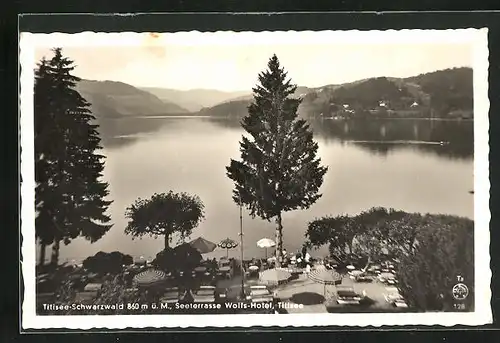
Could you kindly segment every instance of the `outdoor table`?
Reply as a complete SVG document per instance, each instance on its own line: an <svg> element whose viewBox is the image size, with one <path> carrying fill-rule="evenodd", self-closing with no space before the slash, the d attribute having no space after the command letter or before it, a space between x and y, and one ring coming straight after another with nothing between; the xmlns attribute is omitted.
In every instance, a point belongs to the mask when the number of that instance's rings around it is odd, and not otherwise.
<svg viewBox="0 0 500 343"><path fill-rule="evenodd" d="M219 270L221 272L228 272L232 269L228 266L222 266L224 267L220 267Z"/></svg>
<svg viewBox="0 0 500 343"><path fill-rule="evenodd" d="M250 265L248 269L251 271L258 271L259 269L259 267L254 265L251 266Z"/></svg>
<svg viewBox="0 0 500 343"><path fill-rule="evenodd" d="M89 283L84 287L84 291L87 292L96 292L102 289L102 284L96 283Z"/></svg>
<svg viewBox="0 0 500 343"><path fill-rule="evenodd" d="M94 279L98 277L98 274L96 273L91 273L87 275L88 279Z"/></svg>
<svg viewBox="0 0 500 343"><path fill-rule="evenodd" d="M202 273L206 271L207 269L206 267L200 266L198 268L197 266L194 270L195 272L199 272Z"/></svg>
<svg viewBox="0 0 500 343"><path fill-rule="evenodd" d="M363 274L363 272L359 270L353 270L352 272L351 270L349 274L351 275L351 277L356 278Z"/></svg>

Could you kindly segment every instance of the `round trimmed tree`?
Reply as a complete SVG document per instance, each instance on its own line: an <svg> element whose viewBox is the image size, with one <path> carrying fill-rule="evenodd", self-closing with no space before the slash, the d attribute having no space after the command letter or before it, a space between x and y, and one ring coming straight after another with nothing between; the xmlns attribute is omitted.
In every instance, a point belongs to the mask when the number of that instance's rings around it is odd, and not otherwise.
<svg viewBox="0 0 500 343"><path fill-rule="evenodd" d="M204 219L204 205L198 196L185 193L175 193L171 191L167 193L156 193L149 199L137 199L132 205L128 207L125 214L129 221L124 233L137 237L148 235L155 237L164 236L165 249L168 249L173 238L174 234L178 234L181 240L189 236L194 228Z"/></svg>

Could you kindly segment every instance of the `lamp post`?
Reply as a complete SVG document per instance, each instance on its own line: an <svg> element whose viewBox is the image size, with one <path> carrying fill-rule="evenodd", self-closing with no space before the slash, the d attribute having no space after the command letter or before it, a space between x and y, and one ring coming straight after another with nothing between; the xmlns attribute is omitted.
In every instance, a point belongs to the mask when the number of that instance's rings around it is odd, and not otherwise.
<svg viewBox="0 0 500 343"><path fill-rule="evenodd" d="M244 282L245 273L243 263L244 256L243 249L243 241L242 220L242 209L241 194L239 194L239 208L240 228L240 234L239 232L240 238L240 242L241 260L240 264L241 272L241 292L240 296L243 301L245 299Z"/></svg>

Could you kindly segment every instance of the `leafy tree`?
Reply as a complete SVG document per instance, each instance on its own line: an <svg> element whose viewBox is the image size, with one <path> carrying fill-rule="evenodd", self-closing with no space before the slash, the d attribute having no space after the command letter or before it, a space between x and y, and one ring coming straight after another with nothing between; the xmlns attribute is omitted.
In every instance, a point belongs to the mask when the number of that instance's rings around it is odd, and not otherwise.
<svg viewBox="0 0 500 343"><path fill-rule="evenodd" d="M35 231L41 245L40 256L40 264L44 263L46 246L53 243L51 262L57 264L59 256L60 241L69 244L73 238L82 236L94 243L101 238L112 226L107 224L111 219L105 213L111 202L104 199L108 194L108 184L101 180L104 165L103 156L96 153L101 147L96 125L91 124L95 119L88 108L90 104L75 90L76 83L81 79L71 74L74 68L73 61L63 56L60 47L53 50L54 55L50 60L42 59L35 73L34 102L35 136L35 168L36 196L35 203L37 215L35 225Z"/></svg>
<svg viewBox="0 0 500 343"><path fill-rule="evenodd" d="M124 233L139 237L147 234L155 237L164 235L165 249L169 248L169 244L173 238L173 234L178 234L182 240L190 235L192 231L201 221L204 217L204 205L198 196L194 196L184 193L175 193L171 191L167 193L154 194L150 199L137 199L126 211L126 216L129 221Z"/></svg>
<svg viewBox="0 0 500 343"><path fill-rule="evenodd" d="M120 273L123 269L123 265L129 265L133 263L133 259L131 255L127 255L117 251L106 253L101 251L92 256L88 257L83 261L83 265L87 270L98 273L105 274L109 273L114 274Z"/></svg>
<svg viewBox="0 0 500 343"><path fill-rule="evenodd" d="M470 292L465 302L469 309L473 311L474 259L474 222L468 219L451 216L435 216L427 215L422 217L422 224L418 230L415 248L409 253L400 255L400 261L397 272L401 294L405 297L409 304L419 310L426 311L438 310L445 311L454 310L453 306L456 302L453 298L452 290L454 285L460 282L462 277Z"/></svg>
<svg viewBox="0 0 500 343"><path fill-rule="evenodd" d="M352 218L357 224L357 233L355 239L356 244L354 249L357 253L368 257L370 261L376 261L389 256L396 256L401 252L412 249L415 239L415 233L419 226L419 220L421 216L418 214L409 214L405 212L392 209L387 209L379 207L375 207L367 211L362 212Z"/></svg>
<svg viewBox="0 0 500 343"><path fill-rule="evenodd" d="M202 259L202 257L198 250L187 243L185 243L172 248L168 247L158 253L153 261L153 265L167 272L172 272L177 275L180 272L189 273L197 267Z"/></svg>
<svg viewBox="0 0 500 343"><path fill-rule="evenodd" d="M276 223L277 258L283 249L283 237L282 212L308 208L320 198L319 189L322 184L327 168L320 165L320 159L316 157L318 147L306 121L298 118L297 110L301 100L291 98L297 87L287 80L287 73L281 68L277 57L274 54L268 63L268 70L259 74L260 84L253 88L254 100L248 108L248 115L242 119L242 126L251 138L243 136L240 143L241 161L232 160L227 168L227 176L236 183L232 198L237 204L244 205L248 208L252 216L258 216L269 221L274 218Z"/></svg>
<svg viewBox="0 0 500 343"><path fill-rule="evenodd" d="M348 254L352 254L354 252L353 247L353 242L358 231L352 218L345 216L338 216L336 217L326 216L321 218L316 219L308 224L308 228L306 232L307 246L319 247L325 244L329 244L329 251L331 256L342 260L346 258Z"/></svg>
<svg viewBox="0 0 500 343"><path fill-rule="evenodd" d="M345 257L347 251L363 255L374 261L393 256L398 261L397 268L400 292L412 307L420 311L441 310L453 310L453 306L456 302L452 295L452 287L462 278L471 291L465 302L472 310L473 302L474 260L474 223L469 219L446 215L424 215L382 208L373 208L354 216L324 217L309 223L306 235L309 245L318 246L329 243L329 250L333 255Z"/></svg>
<svg viewBox="0 0 500 343"><path fill-rule="evenodd" d="M310 246L319 247L325 244L329 244L329 251L332 256L343 260L349 255L356 254L370 257L374 259L387 253L387 245L388 237L385 236L389 231L388 224L393 219L408 215L406 213L389 209L375 207L367 211L362 212L355 216L350 216L340 215L335 217L327 216L317 219L309 223L306 233L307 243Z"/></svg>
<svg viewBox="0 0 500 343"><path fill-rule="evenodd" d="M176 281L177 285L180 289L189 290L196 289L199 285L199 280L198 280L192 276L192 271L198 266L199 266L202 259L202 256L199 251L188 243L184 243L172 248L168 247L158 253L153 261L153 265L166 272L172 273Z"/></svg>

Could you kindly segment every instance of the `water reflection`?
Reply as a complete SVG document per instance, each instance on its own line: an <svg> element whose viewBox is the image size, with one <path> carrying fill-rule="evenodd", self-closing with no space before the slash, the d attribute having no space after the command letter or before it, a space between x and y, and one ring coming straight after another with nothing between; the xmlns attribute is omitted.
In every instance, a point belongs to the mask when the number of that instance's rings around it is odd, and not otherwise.
<svg viewBox="0 0 500 343"><path fill-rule="evenodd" d="M421 152L432 153L442 157L453 159L473 159L474 146L473 121L418 120L406 119L340 120L325 120L309 120L310 125L316 136L327 144L331 142L337 142L348 144L355 144L361 148L377 155L386 155L392 151L399 149L413 149ZM229 129L241 130L240 122L236 120L226 120L218 118L207 119L219 126Z"/></svg>
<svg viewBox="0 0 500 343"><path fill-rule="evenodd" d="M352 120L348 121L336 120L325 120L311 121L311 127L317 136L322 138L325 142L336 141L355 144L364 149L380 155L385 155L396 149L412 149L454 159L469 159L473 157L474 148L473 121L453 121L419 120L388 119L386 120Z"/></svg>
<svg viewBox="0 0 500 343"><path fill-rule="evenodd" d="M411 149L452 159L472 159L474 150L473 121L414 120L395 119L351 120L326 120L310 120L310 125L317 138L326 143L337 142L348 144L354 144L371 153L384 156L395 150L402 149ZM131 144L142 138L160 130L164 133L179 128L179 123L189 120L209 122L225 129L242 131L240 121L234 119L198 117L186 118L164 118L158 117L146 118L105 119L99 122L100 126L99 130L105 147L112 148L120 148Z"/></svg>
<svg viewBox="0 0 500 343"><path fill-rule="evenodd" d="M107 148L123 148L137 142L138 140L146 138L161 130L164 133L174 130L179 127L179 123L189 120L203 119L202 118L192 117L171 117L152 116L150 117L133 117L102 119L98 120L97 124L100 125L98 129L102 140L102 144Z"/></svg>

